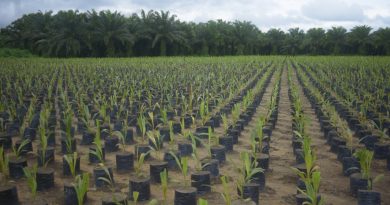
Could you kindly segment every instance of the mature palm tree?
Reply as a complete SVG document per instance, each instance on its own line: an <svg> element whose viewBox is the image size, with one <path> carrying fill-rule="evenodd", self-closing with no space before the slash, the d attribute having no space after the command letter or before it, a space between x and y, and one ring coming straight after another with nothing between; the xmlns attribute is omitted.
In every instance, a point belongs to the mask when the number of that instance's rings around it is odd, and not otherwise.
<svg viewBox="0 0 390 205"><path fill-rule="evenodd" d="M270 52L271 55L281 54L281 51L284 39L285 39L285 33L279 29L271 29L266 33L266 37L268 44L268 46L271 47Z"/></svg>
<svg viewBox="0 0 390 205"><path fill-rule="evenodd" d="M390 28L388 27L384 28L380 28L376 31L373 34L374 44L376 48L377 52L376 54L386 55L390 55Z"/></svg>
<svg viewBox="0 0 390 205"><path fill-rule="evenodd" d="M326 37L325 30L321 28L311 28L306 32L305 39L305 44L307 49L306 52L310 54L318 55L321 54L325 54L325 43Z"/></svg>
<svg viewBox="0 0 390 205"><path fill-rule="evenodd" d="M364 55L369 53L369 49L372 39L370 35L370 33L372 29L371 27L364 25L362 26L357 26L353 27L348 35L348 39L352 47L354 53L357 53L361 55Z"/></svg>
<svg viewBox="0 0 390 205"><path fill-rule="evenodd" d="M232 23L218 19L215 23L215 28L217 32L215 37L216 39L215 45L216 44L217 55L233 55L234 53L234 40Z"/></svg>
<svg viewBox="0 0 390 205"><path fill-rule="evenodd" d="M193 24L194 30L195 35L194 40L192 43L194 47L195 53L195 54L200 55L206 56L209 55L209 46L211 46L208 41L213 39L210 39L210 35L211 33L207 23L201 23L197 24Z"/></svg>
<svg viewBox="0 0 390 205"><path fill-rule="evenodd" d="M160 55L162 56L166 56L167 54L167 43L183 43L186 41L184 32L180 30L178 26L179 22L175 20L176 16L177 15L170 15L169 11L165 12L163 11L157 12L157 10L154 14L153 31L153 35L152 48L159 44L160 46Z"/></svg>
<svg viewBox="0 0 390 205"><path fill-rule="evenodd" d="M283 48L284 51L290 54L295 55L299 53L302 46L303 41L305 36L304 31L298 28L292 28L288 30L289 32L285 40L285 44Z"/></svg>
<svg viewBox="0 0 390 205"><path fill-rule="evenodd" d="M61 11L54 15L51 30L49 35L45 38L41 40L37 41L38 46L43 50L44 49L47 51L48 55L55 56L69 57L74 56L79 56L86 55L81 51L88 50L89 46L87 37L86 20L86 14L81 14L76 10L70 10L68 11Z"/></svg>
<svg viewBox="0 0 390 205"><path fill-rule="evenodd" d="M345 51L346 39L347 30L343 27L339 26L340 27L332 27L332 28L327 30L326 36L327 40L327 43L332 54L337 55L342 53Z"/></svg>
<svg viewBox="0 0 390 205"><path fill-rule="evenodd" d="M6 46L21 48L30 50L32 52L36 50L35 42L45 37L49 31L49 26L51 19L51 12L42 13L40 10L39 12L30 14L23 15L20 19L18 19L2 30L2 34L4 37L3 41Z"/></svg>
<svg viewBox="0 0 390 205"><path fill-rule="evenodd" d="M147 55L151 55L152 42L153 36L153 29L154 25L153 23L154 19L154 15L155 15L153 10L150 10L146 13L143 9L140 13L140 15L136 14L131 15L128 20L129 23L128 28L131 34L132 33L135 37L135 43L133 47L133 51L134 50L136 55L144 56Z"/></svg>
<svg viewBox="0 0 390 205"><path fill-rule="evenodd" d="M124 16L117 12L105 11L101 11L98 13L92 9L92 12L87 12L90 20L91 31L92 37L92 42L95 42L97 44L103 44L105 52L104 53L105 56L117 56L118 52L127 50L130 44L134 42L134 37L129 31L127 27L127 20Z"/></svg>
<svg viewBox="0 0 390 205"><path fill-rule="evenodd" d="M258 31L255 25L254 26L251 22L245 21L235 21L233 24L233 33L234 39L236 46L237 49L235 54L241 55L246 54L252 54L252 49L254 44L257 37L257 33Z"/></svg>

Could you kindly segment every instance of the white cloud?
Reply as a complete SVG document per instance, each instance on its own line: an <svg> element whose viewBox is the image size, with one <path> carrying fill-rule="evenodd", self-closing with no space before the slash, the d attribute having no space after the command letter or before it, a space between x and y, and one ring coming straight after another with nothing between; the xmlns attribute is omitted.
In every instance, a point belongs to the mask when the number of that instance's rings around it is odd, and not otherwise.
<svg viewBox="0 0 390 205"><path fill-rule="evenodd" d="M308 3L302 6L302 11L305 16L318 20L325 21L354 21L358 22L366 18L364 14L362 9L359 5L355 4L349 4L343 1L336 0L318 1L313 0Z"/></svg>
<svg viewBox="0 0 390 205"><path fill-rule="evenodd" d="M390 3L386 0L372 0L368 1L364 0L148 0L146 1L140 0L46 0L0 0L0 27L4 27L24 14L33 12L52 10L55 12L59 10L70 9L77 9L83 11L92 9L101 10L107 9L119 11L126 15L130 15L131 13L138 12L142 9L147 10L151 9L156 10L168 10L177 15L179 19L186 21L204 22L210 20L222 19L230 21L235 20L247 20L252 22L265 32L270 28L280 28L284 30L294 27L299 27L306 30L311 27L320 27L329 28L332 26L343 26L350 28L355 25L367 24L375 28L389 26L390 10Z"/></svg>

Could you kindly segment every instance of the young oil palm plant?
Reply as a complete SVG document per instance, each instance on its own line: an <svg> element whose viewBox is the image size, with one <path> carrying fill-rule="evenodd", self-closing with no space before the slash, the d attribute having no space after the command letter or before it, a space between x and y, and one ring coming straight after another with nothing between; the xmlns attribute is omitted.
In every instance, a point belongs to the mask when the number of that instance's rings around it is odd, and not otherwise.
<svg viewBox="0 0 390 205"><path fill-rule="evenodd" d="M372 176L372 162L374 154L375 153L364 148L362 149L360 149L355 152L354 155L359 161L360 166L361 170L361 177L366 180L368 181L368 190L372 190L373 184L378 181L382 179L384 176L382 173L374 178Z"/></svg>
<svg viewBox="0 0 390 205"><path fill-rule="evenodd" d="M37 190L37 182L36 178L37 168L37 164L35 164L30 168L27 167L23 168L23 171L27 179L28 187L30 188L32 196L33 201L34 200L36 196Z"/></svg>
<svg viewBox="0 0 390 205"><path fill-rule="evenodd" d="M141 132L141 142L144 144L146 140L146 121L145 116L141 113L140 113L137 119L137 125L138 125Z"/></svg>
<svg viewBox="0 0 390 205"><path fill-rule="evenodd" d="M73 185L76 192L77 197L77 201L78 205L83 205L86 198L86 195L88 191L89 185L89 173L84 173L81 175L77 175L75 179L75 181Z"/></svg>
<svg viewBox="0 0 390 205"><path fill-rule="evenodd" d="M4 182L4 184L7 180L9 169L9 159L7 154L5 154L3 146L0 146L0 171L4 177L5 178Z"/></svg>

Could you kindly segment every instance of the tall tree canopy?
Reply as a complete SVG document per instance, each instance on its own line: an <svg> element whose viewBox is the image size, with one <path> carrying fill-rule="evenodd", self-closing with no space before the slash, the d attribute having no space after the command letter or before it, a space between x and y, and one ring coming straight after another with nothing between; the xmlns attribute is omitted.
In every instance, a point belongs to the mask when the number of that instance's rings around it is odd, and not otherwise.
<svg viewBox="0 0 390 205"><path fill-rule="evenodd" d="M333 27L327 30L320 28L311 28L305 32L299 28L291 28L287 32L273 28L264 33L252 23L247 21L235 21L213 20L203 23L185 22L178 20L176 15L172 14L168 11L142 11L138 14L135 13L127 17L116 11L114 12L108 10L80 12L75 10L60 11L55 14L51 12L40 12L27 14L16 20L6 27L1 29L0 36L0 46L5 47L26 49L35 55L57 57L107 57L144 56L189 55L273 55L281 54L298 55L390 55L390 28L381 28L375 31L371 27L364 25L354 27L349 31L342 27Z"/></svg>

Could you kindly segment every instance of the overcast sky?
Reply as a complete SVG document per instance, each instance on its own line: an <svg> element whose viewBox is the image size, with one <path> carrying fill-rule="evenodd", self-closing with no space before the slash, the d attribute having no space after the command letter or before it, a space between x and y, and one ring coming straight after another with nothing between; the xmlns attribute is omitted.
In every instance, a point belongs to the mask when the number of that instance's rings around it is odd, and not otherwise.
<svg viewBox="0 0 390 205"><path fill-rule="evenodd" d="M104 9L116 10L126 15L136 12L138 13L141 9L168 10L177 15L180 20L199 22L203 22L214 19L233 20L247 20L252 22L265 32L270 28L280 28L284 30L294 27L299 27L305 30L312 27L318 27L329 28L333 26L342 26L350 28L356 25L368 25L374 28L390 26L390 0L0 0L0 27L4 27L24 14L34 12L51 10L55 12L59 10L77 9L83 11L94 9L97 10L106 10Z"/></svg>

